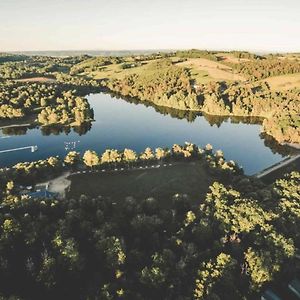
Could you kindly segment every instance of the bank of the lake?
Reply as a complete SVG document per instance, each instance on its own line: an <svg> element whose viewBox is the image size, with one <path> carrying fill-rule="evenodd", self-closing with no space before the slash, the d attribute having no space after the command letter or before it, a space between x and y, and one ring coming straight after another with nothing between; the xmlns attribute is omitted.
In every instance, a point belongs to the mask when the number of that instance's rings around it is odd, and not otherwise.
<svg viewBox="0 0 300 300"><path fill-rule="evenodd" d="M177 118L175 113L171 116L168 112L160 113L152 107L141 104L130 103L107 94L101 93L88 96L89 103L94 110L94 121L90 127L73 129L67 128L62 129L56 128L38 128L28 129L20 128L16 131L8 130L1 130L1 137L8 137L0 140L0 150L34 145L38 145L38 151L34 153L24 151L0 155L0 166L12 165L20 161L32 161L55 155L64 156L68 151L73 150L83 152L88 149L93 149L100 152L108 148L122 149L131 148L138 152L142 151L148 146L154 148L162 146L170 147L175 143L182 144L187 141L203 146L209 143L213 145L215 149L222 149L227 159L231 159L238 162L244 169L246 174L253 174L278 162L289 153L289 149L279 155L274 149L270 148L268 142L260 136L261 126L257 124L248 124L233 122L229 119L223 119L217 122L208 121L204 116L197 115L190 119L183 114L182 119Z"/></svg>

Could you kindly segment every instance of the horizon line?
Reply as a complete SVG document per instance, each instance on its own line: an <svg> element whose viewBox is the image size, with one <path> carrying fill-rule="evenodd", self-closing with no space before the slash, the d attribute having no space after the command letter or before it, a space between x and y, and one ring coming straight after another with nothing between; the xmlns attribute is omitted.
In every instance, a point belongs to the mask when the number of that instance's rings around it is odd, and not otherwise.
<svg viewBox="0 0 300 300"><path fill-rule="evenodd" d="M266 50L239 48L218 48L220 49L212 48L201 48L194 47L190 48L148 48L150 49L145 48L129 49L124 48L116 49L59 49L37 50L1 50L0 48L0 53L18 53L41 52L86 52L90 51L95 52L126 52L143 51L164 52L171 51L169 52L176 51L199 50L203 51L218 52L229 52L233 51L246 52L259 54L260 53L269 54L273 54L290 53L295 54L300 53L300 50L292 50L288 51L282 50Z"/></svg>

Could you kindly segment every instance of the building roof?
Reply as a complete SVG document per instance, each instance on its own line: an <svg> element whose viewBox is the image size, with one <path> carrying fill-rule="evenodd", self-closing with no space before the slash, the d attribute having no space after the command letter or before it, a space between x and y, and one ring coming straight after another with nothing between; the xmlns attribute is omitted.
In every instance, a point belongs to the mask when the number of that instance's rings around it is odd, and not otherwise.
<svg viewBox="0 0 300 300"><path fill-rule="evenodd" d="M46 190L40 190L42 191L38 191L30 193L28 195L33 198L43 198L52 199L56 197L57 195L57 193L50 192Z"/></svg>

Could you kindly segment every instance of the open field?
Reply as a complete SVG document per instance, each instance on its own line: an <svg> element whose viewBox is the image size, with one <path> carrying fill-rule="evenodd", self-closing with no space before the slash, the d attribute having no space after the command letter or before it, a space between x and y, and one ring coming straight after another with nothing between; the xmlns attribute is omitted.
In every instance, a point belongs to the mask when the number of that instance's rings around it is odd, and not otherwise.
<svg viewBox="0 0 300 300"><path fill-rule="evenodd" d="M288 53L282 56L278 57L278 59L287 59L299 61L300 59L300 53Z"/></svg>
<svg viewBox="0 0 300 300"><path fill-rule="evenodd" d="M245 79L242 75L233 73L230 67L217 62L202 58L194 58L192 59L188 59L187 61L181 62L176 65L180 66L185 67L190 69L191 73L193 79L195 79L197 83L206 83L213 80L222 80L241 81L245 81Z"/></svg>
<svg viewBox="0 0 300 300"><path fill-rule="evenodd" d="M295 88L299 88L300 90L300 73L296 73L298 74L290 74L278 76L270 77L266 79L263 80L267 82L273 90L286 90Z"/></svg>
<svg viewBox="0 0 300 300"><path fill-rule="evenodd" d="M123 200L127 196L132 196L138 199L142 199L150 197L155 197L161 201L163 207L169 206L171 197L177 193L188 194L193 201L201 202L209 187L218 178L212 178L205 167L203 162L195 161L197 162L178 162L170 166L152 169L134 170L127 170L120 172L91 173L76 175L70 177L71 183L70 191L67 195L76 198L82 194L86 194L93 197L99 195L111 197L115 201Z"/></svg>
<svg viewBox="0 0 300 300"><path fill-rule="evenodd" d="M87 75L94 78L95 79L99 79L110 78L121 79L128 75L133 74L138 74L143 72L148 64L153 62L156 60L152 60L148 61L140 62L143 64L140 66L134 67L126 69L122 69L122 63L120 64L112 64L99 68L99 70L84 73L81 75Z"/></svg>
<svg viewBox="0 0 300 300"><path fill-rule="evenodd" d="M242 75L233 73L231 68L223 64L206 59L202 58L193 58L186 61L177 63L175 65L190 69L191 77L198 83L202 83L204 84L209 82L218 80L245 81L245 79ZM139 74L144 71L148 64L152 63L156 60L152 60L150 61L143 61L141 66L125 69L121 68L122 64L113 64L101 67L96 71L88 72L87 74L83 73L82 75L87 75L92 77L95 79L111 78L122 79L127 75L134 74Z"/></svg>

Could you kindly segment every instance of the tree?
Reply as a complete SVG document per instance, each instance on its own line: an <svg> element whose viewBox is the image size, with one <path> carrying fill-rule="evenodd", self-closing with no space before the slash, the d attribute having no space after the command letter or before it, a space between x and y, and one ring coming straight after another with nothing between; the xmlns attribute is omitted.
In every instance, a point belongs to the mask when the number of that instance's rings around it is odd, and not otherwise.
<svg viewBox="0 0 300 300"><path fill-rule="evenodd" d="M123 152L123 160L124 160L129 164L136 161L137 160L137 156L135 152L133 150L125 148Z"/></svg>
<svg viewBox="0 0 300 300"><path fill-rule="evenodd" d="M161 160L167 157L169 153L169 151L167 150L165 150L159 147L160 148L156 148L155 153L156 158L159 160Z"/></svg>
<svg viewBox="0 0 300 300"><path fill-rule="evenodd" d="M113 163L115 164L121 162L122 158L120 154L117 150L112 149L108 149L102 154L101 159L101 163Z"/></svg>
<svg viewBox="0 0 300 300"><path fill-rule="evenodd" d="M224 253L220 253L215 260L211 260L206 263L203 263L200 269L199 269L196 281L196 286L194 290L194 299L209 299L207 298L214 299L213 296L214 295L213 291L214 285L229 273L231 269L235 268L236 262L231 256Z"/></svg>
<svg viewBox="0 0 300 300"><path fill-rule="evenodd" d="M99 165L100 161L98 156L96 152L94 151L88 150L84 153L83 160L85 164L85 165L91 168L93 168L95 166Z"/></svg>
<svg viewBox="0 0 300 300"><path fill-rule="evenodd" d="M78 164L80 160L80 156L79 152L74 151L70 151L66 156L64 160L65 164L69 166L74 167Z"/></svg>
<svg viewBox="0 0 300 300"><path fill-rule="evenodd" d="M149 161L154 159L155 157L151 148L147 147L144 151L142 154L141 152L140 159L144 161Z"/></svg>

